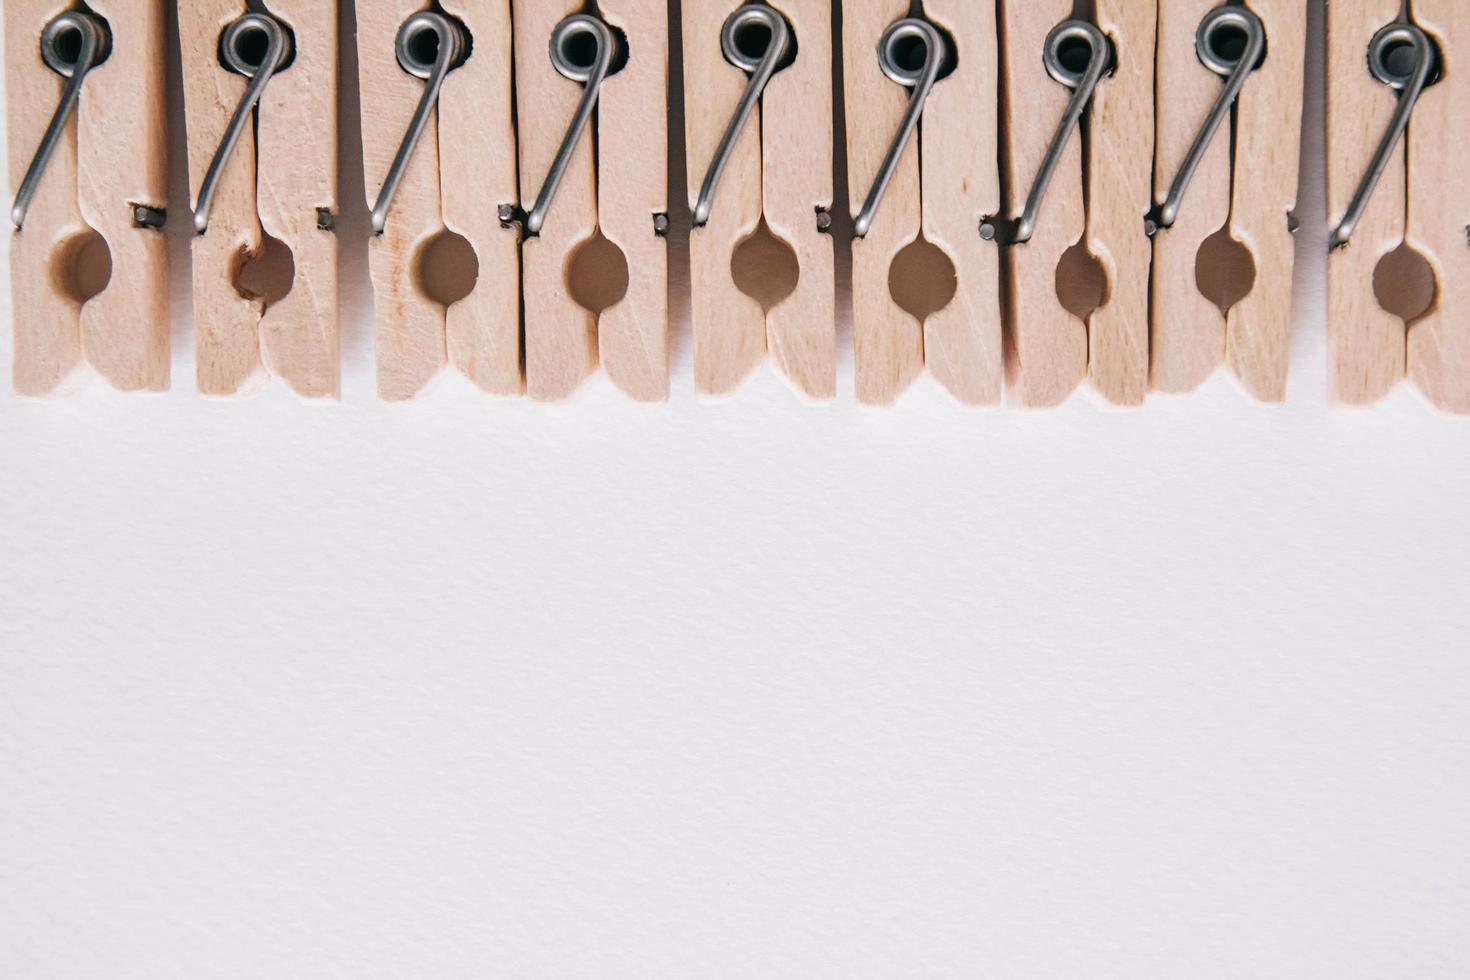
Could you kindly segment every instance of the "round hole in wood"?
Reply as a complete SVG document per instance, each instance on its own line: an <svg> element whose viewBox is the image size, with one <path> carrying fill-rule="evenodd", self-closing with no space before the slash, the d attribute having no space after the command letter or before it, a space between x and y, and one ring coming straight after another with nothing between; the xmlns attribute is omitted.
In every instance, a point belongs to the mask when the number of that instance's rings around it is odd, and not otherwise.
<svg viewBox="0 0 1470 980"><path fill-rule="evenodd" d="M795 252L786 242L775 235L763 218L754 232L739 244L732 255L731 270L734 282L741 291L757 301L767 313L794 292L799 280L799 263Z"/></svg>
<svg viewBox="0 0 1470 980"><path fill-rule="evenodd" d="M921 322L943 309L952 301L957 289L956 269L948 254L921 236L902 249L894 258L889 271L889 287L891 296L898 305Z"/></svg>
<svg viewBox="0 0 1470 980"><path fill-rule="evenodd" d="M1231 237L1227 229L1223 227L1202 243L1196 258L1196 285L1201 294L1217 306L1223 315L1232 307L1251 292L1255 284L1256 270L1252 255L1244 245Z"/></svg>
<svg viewBox="0 0 1470 980"><path fill-rule="evenodd" d="M247 299L260 301L267 309L286 297L291 292L295 275L294 257L289 247L277 239L266 234L258 251L251 253L242 249L237 255L233 283L237 292Z"/></svg>
<svg viewBox="0 0 1470 980"><path fill-rule="evenodd" d="M1373 286L1376 299L1383 309L1407 323L1412 323L1430 311L1437 297L1437 281L1432 267L1425 257L1404 242L1380 259L1374 271Z"/></svg>
<svg viewBox="0 0 1470 980"><path fill-rule="evenodd" d="M104 238L95 230L88 228L61 240L55 248L50 266L57 291L80 304L85 303L99 294L108 286L112 273L112 260L109 246Z"/></svg>
<svg viewBox="0 0 1470 980"><path fill-rule="evenodd" d="M432 301L447 307L467 297L474 289L478 279L479 269L478 257L467 239L453 231L443 230L423 245L418 253L415 265L415 278L420 291Z"/></svg>
<svg viewBox="0 0 1470 980"><path fill-rule="evenodd" d="M1096 310L1107 303L1109 296L1109 286L1107 276L1100 261L1088 251L1085 245L1080 241L1063 253L1056 271L1055 290L1061 305L1075 316L1084 321Z"/></svg>
<svg viewBox="0 0 1470 980"><path fill-rule="evenodd" d="M582 306L595 314L599 314L618 303L626 294L629 283L629 270L626 258L620 248L604 236L599 230L594 236L586 240L570 258L567 273L568 288L573 298Z"/></svg>

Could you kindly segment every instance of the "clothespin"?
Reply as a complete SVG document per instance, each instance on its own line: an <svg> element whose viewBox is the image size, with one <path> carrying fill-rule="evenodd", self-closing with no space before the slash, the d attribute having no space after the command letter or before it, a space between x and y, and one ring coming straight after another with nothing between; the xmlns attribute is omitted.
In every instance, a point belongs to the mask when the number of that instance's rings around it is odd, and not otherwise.
<svg viewBox="0 0 1470 980"><path fill-rule="evenodd" d="M1154 207L1147 220L1154 236L1152 387L1165 392L1190 392L1225 362L1251 395L1264 402L1280 402L1285 396L1292 318L1293 238L1303 94L1306 11L1302 0L1250 0L1250 4L1220 4L1219 0L1160 0L1157 48L1156 158Z"/></svg>
<svg viewBox="0 0 1470 980"><path fill-rule="evenodd" d="M1333 228L1329 261L1329 344L1334 398L1348 404L1368 404L1382 397L1407 375L1432 404L1445 411L1470 414L1470 163L1463 146L1470 133L1470 75L1459 69L1454 44L1470 42L1470 8L1461 0L1415 0L1404 10L1398 0L1334 0L1328 11L1327 120L1329 220Z"/></svg>
<svg viewBox="0 0 1470 980"><path fill-rule="evenodd" d="M1152 189L1155 29L1157 10L1153 0L1097 0L1090 19L1075 18L1073 0L1001 0L1004 52L1006 203L1004 217L982 225L982 235L1005 248L1010 381L1014 396L1029 407L1062 403L1086 377L1107 400L1119 405L1141 405L1148 390L1150 245L1138 218Z"/></svg>
<svg viewBox="0 0 1470 980"><path fill-rule="evenodd" d="M856 223L852 270L857 394L860 402L892 403L926 367L960 401L977 405L999 402L1003 371L999 259L996 249L979 237L981 221L999 211L998 126L998 47L994 3L971 0L925 0L922 16L910 16L910 0L844 0L843 42L850 198Z"/></svg>
<svg viewBox="0 0 1470 980"><path fill-rule="evenodd" d="M498 203L515 201L515 146L512 122L512 39L509 0L377 0L357 6L358 44L366 189L376 235L368 250L375 297L375 326L379 393L385 400L409 400L425 390L447 361L487 392L509 396L521 393L519 247L514 234L501 225Z"/></svg>
<svg viewBox="0 0 1470 980"><path fill-rule="evenodd" d="M337 163L337 3L333 0L270 0L269 11L241 0L191 0L178 8L193 210L193 296L198 390L209 395L238 395L277 375L302 397L332 399L339 396L338 249L335 234Z"/></svg>
<svg viewBox="0 0 1470 980"><path fill-rule="evenodd" d="M699 0L683 7L683 43L689 203L695 214L690 239L694 362L697 388L702 394L731 394L769 352L778 370L799 393L816 401L834 398L836 383L835 253L829 236L833 195L833 70L830 0L788 0L743 4L736 0Z"/></svg>
<svg viewBox="0 0 1470 980"><path fill-rule="evenodd" d="M568 398L601 360L614 384L639 401L662 401L668 395L667 205L667 119L668 37L666 0L604 0L593 15L581 0L513 0L521 199L527 206L505 215L522 226L526 391L537 400Z"/></svg>
<svg viewBox="0 0 1470 980"><path fill-rule="evenodd" d="M11 262L14 332L14 388L22 395L45 395L65 388L86 364L120 390L166 391L169 383L169 294L165 238L166 160L165 8L162 0L94 0L89 4L50 0L4 0L9 162L13 196Z"/></svg>

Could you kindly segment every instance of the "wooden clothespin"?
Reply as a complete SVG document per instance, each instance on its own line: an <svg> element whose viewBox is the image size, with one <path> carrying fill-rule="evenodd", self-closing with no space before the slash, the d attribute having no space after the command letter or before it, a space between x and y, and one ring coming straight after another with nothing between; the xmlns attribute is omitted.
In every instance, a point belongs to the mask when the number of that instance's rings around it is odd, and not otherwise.
<svg viewBox="0 0 1470 980"><path fill-rule="evenodd" d="M1055 405L1065 400L1086 377L1110 403L1140 405L1148 392L1150 246L1139 217L1152 188L1155 31L1157 9L1152 0L1097 0L1090 20L1073 17L1073 0L1002 0L1007 188L1005 218L982 225L982 235L1005 247L1011 392L1021 404L1034 407Z"/></svg>
<svg viewBox="0 0 1470 980"><path fill-rule="evenodd" d="M337 0L271 0L269 13L251 10L245 0L193 0L178 9L195 238L192 246L197 385L203 394L238 395L274 374L305 398L335 399L339 396L338 251L334 228L337 205Z"/></svg>
<svg viewBox="0 0 1470 980"><path fill-rule="evenodd" d="M447 361L486 392L519 395L523 386L520 359L519 247L514 234L502 226L497 202L515 201L515 146L512 122L512 39L509 0L377 0L357 5L358 44L366 189L376 234L369 251L375 298L375 323L379 393L387 400L405 400L424 392Z"/></svg>
<svg viewBox="0 0 1470 980"><path fill-rule="evenodd" d="M545 401L568 398L601 360L612 382L639 401L662 401L668 395L667 178L668 29L666 0L603 0L598 15L584 12L583 0L513 0L521 198L530 210L521 210L526 383L529 396Z"/></svg>
<svg viewBox="0 0 1470 980"><path fill-rule="evenodd" d="M119 390L163 391L169 384L170 323L166 243L160 229L166 217L165 9L162 0L94 0L89 4L50 0L4 0L6 51L9 165L13 192L11 266L13 299L15 391L24 395L45 395L65 388L85 363Z"/></svg>
<svg viewBox="0 0 1470 980"><path fill-rule="evenodd" d="M1152 387L1179 394L1195 389L1225 362L1250 394L1263 402L1280 402L1285 396L1292 319L1293 237L1303 96L1306 9L1301 0L1251 0L1248 5L1221 5L1218 0L1163 0L1158 7L1155 202L1148 220L1154 234Z"/></svg>
<svg viewBox="0 0 1470 980"><path fill-rule="evenodd" d="M736 0L700 0L683 8L683 43L689 202L695 217L690 239L695 376L701 394L731 394L768 353L778 369L800 394L819 401L834 398L836 383L835 253L829 235L833 194L833 114L830 0L790 0L744 4Z"/></svg>
<svg viewBox="0 0 1470 980"><path fill-rule="evenodd" d="M1470 44L1470 8L1461 0L1413 0L1404 18L1399 0L1334 0L1328 11L1327 122L1329 220L1333 228L1329 264L1329 344L1334 398L1348 404L1370 404L1383 396L1407 375L1432 404L1445 411L1470 414L1470 164L1463 145L1470 132L1470 77L1456 60L1457 45Z"/></svg>
<svg viewBox="0 0 1470 980"><path fill-rule="evenodd" d="M999 211L997 26L994 3L971 0L925 0L922 17L910 17L910 0L844 0L843 40L850 198L856 223L853 251L853 292L857 395L863 403L890 403L903 393L925 367L961 402L987 405L1000 401L1003 371L999 258L994 247L980 238L980 223Z"/></svg>

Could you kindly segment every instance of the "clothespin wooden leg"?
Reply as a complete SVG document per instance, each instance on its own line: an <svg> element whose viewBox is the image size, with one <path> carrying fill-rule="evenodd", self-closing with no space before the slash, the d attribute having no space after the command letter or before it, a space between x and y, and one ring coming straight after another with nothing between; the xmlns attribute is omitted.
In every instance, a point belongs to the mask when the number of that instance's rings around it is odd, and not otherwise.
<svg viewBox="0 0 1470 980"><path fill-rule="evenodd" d="M1102 304L1089 316L1089 376L1094 387L1113 405L1140 406L1147 395L1149 363L1149 287L1152 247L1141 227L1139 201L1147 201L1151 192L1153 165L1152 119L1155 99L1154 70L1158 6L1150 0L1097 0L1096 23L1114 46L1114 70L1095 94L1088 133L1087 175L1088 249L1102 267L1107 282Z"/></svg>
<svg viewBox="0 0 1470 980"><path fill-rule="evenodd" d="M1000 205L998 63L999 44L994 4L968 0L928 0L925 13L959 46L953 71L932 91L922 124L922 224L926 239L948 256L956 271L954 296L947 305L929 315L924 324L924 352L927 368L961 403L989 406L1000 402L1004 364L1000 295L1001 261L993 244L979 239L980 218L995 214Z"/></svg>
<svg viewBox="0 0 1470 980"><path fill-rule="evenodd" d="M620 300L600 312L597 327L601 362L614 384L635 400L649 402L666 400L669 390L667 241L663 236L667 226L668 26L666 0L604 0L599 9L609 24L621 30L629 46L627 64L604 83L597 120L597 213L601 233L624 254L627 278L626 292ZM661 231L656 223L660 217L665 223Z"/></svg>
<svg viewBox="0 0 1470 980"><path fill-rule="evenodd" d="M917 133L903 152L870 231L852 244L853 318L857 398L867 404L888 404L896 400L923 371L925 353L923 324L896 302L889 289L889 271L900 250L919 236L921 220L919 137ZM889 24L909 14L908 0L844 0L843 45L850 201L854 217L858 215L906 109L911 93L884 76L874 49Z"/></svg>
<svg viewBox="0 0 1470 980"><path fill-rule="evenodd" d="M1066 251L1083 236L1087 222L1082 190L1082 136L1069 140L1047 191L1042 215L1030 240L1006 249L1010 285L1011 381L1022 404L1033 407L1054 406L1065 400L1088 373L1088 327L1062 304L1057 288L1057 270ZM1042 57L1050 30L1072 15L1072 0L1002 0L1007 112L1006 125L1009 172L1007 214L1012 221L1019 220L1058 125L1072 97L1072 91L1048 76Z"/></svg>
<svg viewBox="0 0 1470 980"><path fill-rule="evenodd" d="M246 125L214 189L207 233L195 235L191 243L193 266L192 287L196 345L196 375L199 392L208 395L234 395L259 385L265 378L259 330L263 299L245 295L237 279L246 261L262 251L263 239L257 208L257 157L256 126ZM248 11L244 0L201 0L181 5L178 12L182 72L184 78L191 202L196 209L198 192L249 80L221 65L221 35L229 25Z"/></svg>
<svg viewBox="0 0 1470 980"><path fill-rule="evenodd" d="M1445 54L1440 81L1426 90L1414 114L1408 134L1408 241L1431 263L1437 283L1437 295L1424 317L1408 328L1407 365L1409 375L1430 402L1442 410L1464 414L1470 413L1470 239L1470 163L1463 148L1470 129L1470 69L1462 57L1451 57L1448 52L1462 53L1470 41L1470 7L1460 0L1414 0L1414 18Z"/></svg>
<svg viewBox="0 0 1470 980"><path fill-rule="evenodd" d="M1155 389L1172 393L1189 393L1206 380L1224 361L1226 322L1220 308L1198 288L1197 259L1203 243L1228 223L1230 206L1231 140L1227 129L1216 134L1196 171L1176 222L1154 237L1153 286L1152 381ZM1222 79L1201 64L1196 50L1196 33L1201 20L1219 4L1219 0L1167 0L1160 5L1157 50L1157 75L1155 201L1162 204L1195 138L1221 92Z"/></svg>
<svg viewBox="0 0 1470 980"><path fill-rule="evenodd" d="M1306 17L1300 0L1252 0L1251 6L1266 26L1269 40L1267 57L1240 95L1236 112L1234 172L1230 232L1252 255L1254 276L1249 292L1228 309L1226 360L1237 378L1257 400L1274 403L1285 400L1290 350L1295 242L1292 226L1298 181L1303 103Z"/></svg>
<svg viewBox="0 0 1470 980"><path fill-rule="evenodd" d="M1374 292L1374 275L1382 258L1400 245L1404 238L1406 185L1405 145L1397 146L1346 246L1333 251L1328 260L1329 342L1333 396L1342 403L1360 405L1380 400L1404 375L1406 342L1404 322L1380 306ZM1328 7L1327 104L1327 137L1328 219L1331 227L1338 228L1396 108L1397 94L1368 73L1366 51L1370 40L1381 27L1399 18L1400 0L1338 0Z"/></svg>
<svg viewBox="0 0 1470 980"><path fill-rule="evenodd" d="M761 188L767 226L796 253L797 279L793 292L765 314L765 340L777 369L800 393L812 399L829 400L836 396L835 270L832 239L819 225L819 220L828 220L833 198L833 69L831 43L831 7L828 0L781 0L779 7L799 42L797 60L772 78L761 109Z"/></svg>
<svg viewBox="0 0 1470 980"><path fill-rule="evenodd" d="M709 395L730 395L763 359L767 348L766 317L759 303L740 289L734 280L731 264L737 245L757 230L762 211L762 130L768 110L757 104L731 150L706 223L692 229L689 242L694 371L697 391ZM695 208L709 164L716 158L721 139L748 83L745 73L725 60L721 47L721 30L735 3L700 2L683 5L682 14L688 195L691 209Z"/></svg>
<svg viewBox="0 0 1470 980"><path fill-rule="evenodd" d="M451 363L481 389L493 395L515 396L524 391L521 357L520 245L514 228L501 226L497 206L516 202L516 142L513 124L513 36L509 0L450 0L442 6L472 33L474 56L448 76L439 103L441 193L444 223L450 231L467 239L478 260L478 274L470 293L446 309L447 354Z"/></svg>
<svg viewBox="0 0 1470 980"><path fill-rule="evenodd" d="M40 396L66 389L83 365L80 329L80 299L75 288L57 288L72 272L80 248L95 234L83 221L78 204L77 124L74 119L64 130L30 206L22 231L12 234L10 255L14 341L13 384L19 395ZM8 163L12 193L18 188L60 98L65 80L47 67L40 54L39 35L46 23L68 6L56 0L9 0L4 4Z"/></svg>
<svg viewBox="0 0 1470 980"><path fill-rule="evenodd" d="M527 393L534 399L552 401L567 398L597 365L596 315L576 301L568 287L567 272L577 250L596 233L596 194L592 135L589 131L576 145L540 235L525 237L522 248ZM521 200L535 202L583 94L582 85L559 74L548 57L548 41L558 21L582 8L581 0L513 0Z"/></svg>

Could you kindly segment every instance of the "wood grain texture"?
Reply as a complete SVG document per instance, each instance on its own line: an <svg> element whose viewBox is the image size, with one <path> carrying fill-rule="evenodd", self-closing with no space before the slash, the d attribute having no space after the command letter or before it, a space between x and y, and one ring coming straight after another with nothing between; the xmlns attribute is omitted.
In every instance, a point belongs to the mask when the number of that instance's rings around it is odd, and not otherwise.
<svg viewBox="0 0 1470 980"><path fill-rule="evenodd" d="M798 44L797 61L771 79L764 97L760 117L762 140L762 192L765 219L771 231L794 250L799 273L795 290L765 315L766 344L778 370L799 393L814 400L831 400L836 394L836 333L834 252L831 237L817 230L817 209L830 210L833 202L833 65L830 0L780 0L775 4L790 23Z"/></svg>
<svg viewBox="0 0 1470 980"><path fill-rule="evenodd" d="M948 305L930 315L924 325L924 356L928 371L961 403L992 406L1001 400L1004 363L1000 295L1001 261L995 246L978 238L980 219L998 212L1000 206L999 131L999 48L995 4L970 0L930 0L925 7L929 17L949 34L958 47L956 69L934 88L922 122L922 225L926 239L948 254L956 269L956 293Z"/></svg>
<svg viewBox="0 0 1470 980"><path fill-rule="evenodd" d="M99 0L91 6L112 30L112 52L106 62L89 73L75 114L48 167L22 232L15 235L11 254L15 316L15 388L24 395L45 395L66 388L84 362L122 391L163 391L169 384L169 311L166 243L160 231L133 227L133 205L162 208L166 205L165 9L161 0ZM10 175L17 188L59 99L62 82L39 58L39 33L46 23L71 5L34 0L5 3ZM112 262L108 286L83 304L74 281L80 248L95 232L104 241Z"/></svg>
<svg viewBox="0 0 1470 980"><path fill-rule="evenodd" d="M694 372L697 392L707 395L730 395L764 358L767 348L766 316L758 302L739 289L732 276L731 263L736 246L756 230L763 210L761 136L765 107L757 106L735 145L714 198L709 223L691 231L689 243ZM689 0L682 5L682 27L688 203L693 208L724 131L746 87L747 75L724 60L720 39L722 24L736 4L723 0Z"/></svg>
<svg viewBox="0 0 1470 980"><path fill-rule="evenodd" d="M1224 362L1226 323L1220 309L1197 288L1196 259L1204 241L1228 223L1230 206L1231 144L1229 126L1221 126L1197 170L1175 225L1154 237L1152 350L1151 373L1153 387L1164 392L1185 393L1194 390ZM1160 0L1156 68L1157 72L1155 202L1163 203L1193 140L1219 95L1224 80L1201 64L1196 53L1196 32L1201 19L1218 5L1217 0ZM1253 76L1246 88L1259 82Z"/></svg>
<svg viewBox="0 0 1470 980"><path fill-rule="evenodd" d="M500 226L497 207L519 201L516 183L517 161L513 114L513 38L509 0L450 0L443 4L445 11L459 19L473 35L473 56L447 78L440 97L438 116L441 132L455 136L440 141L441 198L444 226L467 240L478 258L478 275L471 293L445 311L446 347L449 362L487 394L515 397L524 391L521 355L520 243L515 229Z"/></svg>
<svg viewBox="0 0 1470 980"><path fill-rule="evenodd" d="M897 253L919 236L921 217L919 150L924 124L906 148L867 237L853 241L853 317L857 400L867 404L890 404L906 391L923 370L925 354L923 325L895 302L889 287L889 270ZM854 218L861 209L909 100L910 91L884 77L875 50L886 27L909 13L907 0L843 0L843 46L850 206Z"/></svg>
<svg viewBox="0 0 1470 980"><path fill-rule="evenodd" d="M1263 21L1268 34L1268 56L1242 91L1236 110L1235 157L1230 235L1250 251L1256 276L1249 292L1228 310L1225 358L1233 373L1254 398L1272 404L1285 400L1290 351L1295 241L1287 217L1294 210L1299 176L1300 138L1303 112L1306 12L1300 0L1252 0L1251 7Z"/></svg>
<svg viewBox="0 0 1470 980"><path fill-rule="evenodd" d="M527 393L536 400L555 401L569 397L598 363L596 316L575 300L567 286L568 266L579 247L596 233L594 137L589 126L576 147L540 235L522 242L522 279ZM558 74L548 55L548 41L558 21L582 8L580 0L513 0L518 134L521 200L529 207L536 199L583 92L583 86Z"/></svg>
<svg viewBox="0 0 1470 980"><path fill-rule="evenodd" d="M1057 270L1064 253L1083 236L1086 224L1081 165L1082 134L1072 134L1051 183L1031 241L1006 249L1009 290L1008 329L1012 339L1009 374L1015 399L1027 407L1055 406L1065 400L1087 375L1088 342L1086 325L1062 305L1057 292ZM1044 42L1052 28L1072 14L1072 0L1003 0L1001 5L1005 48L1006 141L1005 154L1008 173L1005 213L1012 221L1020 218L1050 142L1072 96L1071 90L1051 79L1043 63Z"/></svg>
<svg viewBox="0 0 1470 980"><path fill-rule="evenodd" d="M166 27L165 0L96 0L90 7L109 22L113 35L112 56L87 79L78 113L79 203L83 218L106 239L113 259L110 285L81 308L82 347L87 360L114 387L124 391L164 391L170 386L170 312L167 244L162 231L134 226L133 208L136 203L163 210L167 203Z"/></svg>
<svg viewBox="0 0 1470 980"><path fill-rule="evenodd" d="M1105 302L1089 318L1089 376L1093 387L1111 403L1126 406L1142 405L1148 390L1151 243L1143 233L1143 212L1151 192L1154 153L1153 128L1157 4L1150 0L1097 0L1096 23L1113 43L1116 61L1114 72L1102 81L1094 98L1088 119L1087 194L1087 247L1102 267L1108 281Z"/></svg>
<svg viewBox="0 0 1470 980"><path fill-rule="evenodd" d="M1402 242L1405 230L1406 146L1401 144L1385 172L1349 244L1331 253L1328 263L1328 338L1332 396L1342 403L1360 405L1378 401L1404 376L1406 337L1404 323L1381 307L1374 293L1373 277L1380 260ZM1327 11L1327 89L1326 124L1327 217L1330 228L1339 225L1396 106L1396 93L1371 77L1366 66L1366 48L1376 31L1399 16L1399 0L1333 0Z"/></svg>
<svg viewBox="0 0 1470 980"><path fill-rule="evenodd" d="M1408 242L1427 259L1435 273L1438 290L1435 301L1425 316L1407 329L1407 373L1430 402L1444 411L1470 414L1470 250L1466 243L1466 228L1470 226L1470 158L1462 149L1470 128L1470 65L1465 48L1470 42L1470 7L1461 0L1414 0L1415 21L1429 33L1446 55L1441 81L1426 91L1415 112L1408 137L1409 162L1407 228Z"/></svg>
<svg viewBox="0 0 1470 980"><path fill-rule="evenodd" d="M667 211L668 153L668 81L669 33L666 0L607 0L598 7L608 23L623 32L629 47L627 64L604 84L597 116L597 217L602 234L622 251L628 270L628 290L620 301L602 311L598 319L598 348L602 364L613 384L636 401L656 402L668 399L669 387L668 242L654 232L654 215Z"/></svg>
<svg viewBox="0 0 1470 980"><path fill-rule="evenodd" d="M80 326L80 302L67 290L58 288L54 268L67 263L76 246L90 231L82 218L77 199L77 126L75 117L65 130L34 197L22 232L12 233L10 255L13 334L13 384L17 394L40 397L74 387L83 366ZM70 6L65 0L8 0L4 3L8 166L11 201L21 183L60 96L64 82L43 63L39 47L40 30L52 18Z"/></svg>
<svg viewBox="0 0 1470 980"><path fill-rule="evenodd" d="M340 340L338 312L338 242L335 233L318 227L318 209L337 215L338 140L337 109L338 73L337 0L272 0L271 9L289 24L296 38L296 61L265 90L259 113L260 164L256 205L264 230L292 251L295 275L290 293L266 308L260 324L261 352L267 369L303 398L336 399L340 391Z"/></svg>
<svg viewBox="0 0 1470 980"><path fill-rule="evenodd" d="M393 200L384 233L371 239L369 261L374 290L375 347L379 395L389 401L412 399L425 391L447 363L445 307L423 294L415 264L421 250L443 231L439 169L439 119L437 111L430 119ZM365 193L370 209L374 203L423 91L423 82L402 70L395 57L395 38L401 22L424 6L419 0L377 0L357 6L359 79L361 92Z"/></svg>
<svg viewBox="0 0 1470 980"><path fill-rule="evenodd" d="M196 381L201 394L231 396L259 386L266 377L260 353L259 323L263 309L263 301L242 295L235 280L245 259L262 251L262 231L256 207L257 145L254 125L248 125L217 184L208 233L191 241L193 271L192 284L196 354ZM187 139L191 210L197 207L197 193L248 80L227 70L219 62L221 31L248 10L243 0L201 0L179 6L178 19ZM283 76L272 79L273 87Z"/></svg>

